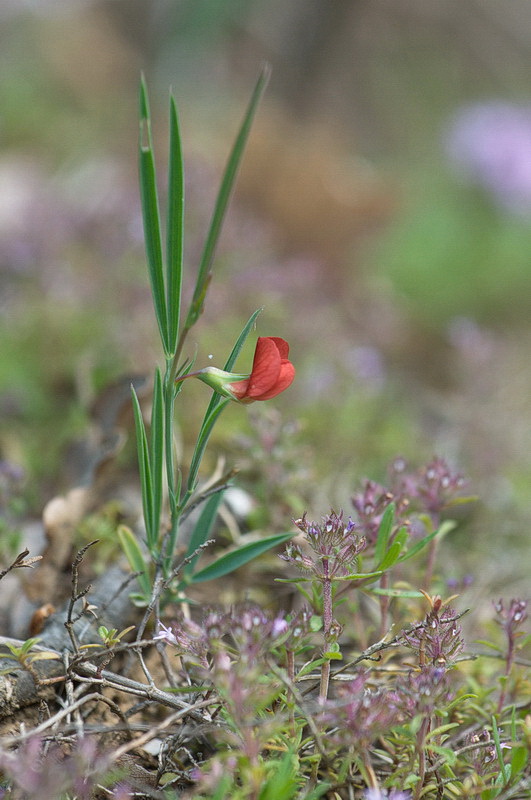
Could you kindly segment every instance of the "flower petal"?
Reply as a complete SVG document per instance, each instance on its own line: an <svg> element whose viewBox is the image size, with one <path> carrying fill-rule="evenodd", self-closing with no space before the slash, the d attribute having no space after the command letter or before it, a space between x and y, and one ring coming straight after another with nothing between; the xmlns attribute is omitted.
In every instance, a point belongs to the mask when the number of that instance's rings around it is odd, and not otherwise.
<svg viewBox="0 0 531 800"><path fill-rule="evenodd" d="M254 399L259 400L267 400L272 398L279 394L287 388L288 388L294 379L295 375L295 369L292 363L286 360L281 363L280 373L278 378L273 387L259 396L255 396Z"/></svg>
<svg viewBox="0 0 531 800"><path fill-rule="evenodd" d="M280 375L282 359L278 344L273 337L259 337L257 343L254 357L253 366L246 394L249 399L257 399L274 388Z"/></svg>

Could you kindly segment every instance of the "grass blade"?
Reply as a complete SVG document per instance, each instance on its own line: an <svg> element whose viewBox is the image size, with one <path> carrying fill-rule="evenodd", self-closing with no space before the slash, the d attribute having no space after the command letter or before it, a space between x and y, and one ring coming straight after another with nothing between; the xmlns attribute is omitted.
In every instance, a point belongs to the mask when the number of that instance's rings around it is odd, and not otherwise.
<svg viewBox="0 0 531 800"><path fill-rule="evenodd" d="M221 402L217 403L211 408L212 400L205 416L198 437L190 467L187 484L187 493L185 497L185 503L188 500L196 485L198 471L209 439L216 422L221 413L230 401L229 399L221 398Z"/></svg>
<svg viewBox="0 0 531 800"><path fill-rule="evenodd" d="M164 283L160 216L155 165L152 141L148 96L145 83L142 79L140 93L140 115L139 165L140 191L143 218L146 255L156 317L164 350L168 355L168 325Z"/></svg>
<svg viewBox="0 0 531 800"><path fill-rule="evenodd" d="M190 541L186 555L188 557L201 547L210 536L224 492L219 491L207 500L197 521L191 536ZM186 566L183 573L186 578L192 575L196 563L201 553L198 553Z"/></svg>
<svg viewBox="0 0 531 800"><path fill-rule="evenodd" d="M273 535L261 540L244 545L231 552L224 555L202 570L194 574L191 579L191 583L198 583L215 579L227 575L243 565L256 558L268 550L284 543L291 539L295 534L292 532Z"/></svg>
<svg viewBox="0 0 531 800"><path fill-rule="evenodd" d="M443 522L441 526L416 543L410 548L403 555L398 558L396 563L401 563L415 556L419 552L426 547L427 544L437 536L443 536L454 528L456 524L452 521L448 520Z"/></svg>
<svg viewBox="0 0 531 800"><path fill-rule="evenodd" d="M145 524L148 541L151 541L153 534L152 528L153 512L153 491L151 470L146 432L139 402L134 387L131 388L136 436L140 478L144 520Z"/></svg>
<svg viewBox="0 0 531 800"><path fill-rule="evenodd" d="M201 259L194 293L186 321L186 328L190 329L195 323L201 314L211 275L212 264L222 225L251 127L256 111L269 79L270 71L269 66L264 66L257 82L238 134L229 157L224 173L216 201L214 210Z"/></svg>
<svg viewBox="0 0 531 800"><path fill-rule="evenodd" d="M184 225L184 173L180 131L176 104L173 96L170 96L170 135L167 222L166 234L167 238L166 269L166 304L168 316L168 343L171 355L175 354L177 344L180 321L181 291L182 285Z"/></svg>
<svg viewBox="0 0 531 800"><path fill-rule="evenodd" d="M262 306L252 314L239 336L224 366L224 370L231 372L236 361L246 340L254 326L257 318L264 308Z"/></svg>
<svg viewBox="0 0 531 800"><path fill-rule="evenodd" d="M117 530L117 534L122 548L130 565L134 572L140 572L137 579L145 596L148 601L152 591L148 565L145 562L142 552L134 534L126 525L120 525Z"/></svg>
<svg viewBox="0 0 531 800"><path fill-rule="evenodd" d="M150 446L150 464L152 484L152 513L151 528L148 538L148 547L153 554L157 549L162 504L163 482L164 442L164 416L162 380L160 370L156 368L151 419Z"/></svg>

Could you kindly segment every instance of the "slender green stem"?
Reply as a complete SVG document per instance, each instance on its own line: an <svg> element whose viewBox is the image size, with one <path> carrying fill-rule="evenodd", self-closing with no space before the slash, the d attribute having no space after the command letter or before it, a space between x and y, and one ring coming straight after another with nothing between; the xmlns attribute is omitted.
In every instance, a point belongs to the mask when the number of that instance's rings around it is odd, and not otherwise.
<svg viewBox="0 0 531 800"><path fill-rule="evenodd" d="M164 427L164 438L166 473L170 513L170 529L167 542L166 554L164 564L166 574L171 568L171 563L177 540L180 516L178 490L175 477L174 424L174 416L175 390L173 374L175 359L169 358L166 364L166 371L164 381L164 410L165 414Z"/></svg>

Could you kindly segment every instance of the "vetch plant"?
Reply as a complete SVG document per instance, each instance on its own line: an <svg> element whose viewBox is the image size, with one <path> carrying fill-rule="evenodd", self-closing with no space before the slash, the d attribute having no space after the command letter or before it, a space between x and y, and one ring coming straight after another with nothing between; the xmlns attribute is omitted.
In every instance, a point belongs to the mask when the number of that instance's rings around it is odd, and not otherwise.
<svg viewBox="0 0 531 800"><path fill-rule="evenodd" d="M238 548L202 570L196 570L197 560L212 528L228 477L220 481L205 494L198 490L199 469L214 426L231 399L245 403L272 398L289 387L296 371L288 358L289 345L280 337L259 337L251 374L233 373L233 367L260 311L254 312L240 334L223 368L209 367L192 373L193 358L183 358L184 347L189 333L203 312L207 292L212 279L214 255L226 210L254 115L268 80L268 69L264 68L256 85L225 170L197 272L192 299L186 313L182 311L184 212L184 187L182 149L175 98L170 97L170 130L167 213L164 251L149 106L146 85L142 81L140 95L140 183L148 270L155 312L166 366L155 370L152 410L148 435L136 392L132 389L147 548L151 564L147 560L132 531L123 526L118 530L121 543L133 569L137 572L140 589L134 599L146 606L158 581L159 593L172 587L182 592L187 583L203 581L224 575L270 548L286 541L292 534L278 534ZM215 390L203 418L189 467L176 463L174 439L175 402L185 379L196 376ZM196 507L203 504L202 513L193 531L183 562L177 566L175 559L181 521ZM163 505L167 492L168 516ZM176 585L177 574L181 572L181 581Z"/></svg>

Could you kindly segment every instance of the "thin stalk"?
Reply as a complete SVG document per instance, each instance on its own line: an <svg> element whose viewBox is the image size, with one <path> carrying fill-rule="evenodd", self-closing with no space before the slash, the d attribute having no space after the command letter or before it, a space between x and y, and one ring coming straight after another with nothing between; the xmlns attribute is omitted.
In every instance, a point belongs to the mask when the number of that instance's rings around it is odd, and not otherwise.
<svg viewBox="0 0 531 800"><path fill-rule="evenodd" d="M329 562L328 558L322 558L323 569L322 580L323 604L323 631L325 644L325 648L328 649L330 643L333 618L332 583L329 571ZM319 695L319 702L323 703L327 699L330 677L330 659L326 658L321 668L321 677Z"/></svg>
<svg viewBox="0 0 531 800"><path fill-rule="evenodd" d="M438 538L436 537L431 541L429 545L427 563L424 581L424 587L425 591L429 592L433 576L438 548ZM440 525L440 516L437 514L430 514L431 518L433 530L437 530Z"/></svg>
<svg viewBox="0 0 531 800"><path fill-rule="evenodd" d="M172 376L175 359L167 359L164 383L164 410L165 414L164 427L165 453L166 476L170 510L170 526L164 562L165 573L167 574L171 568L171 563L177 540L179 524L179 501L175 477L174 430L174 415L175 389Z"/></svg>
<svg viewBox="0 0 531 800"><path fill-rule="evenodd" d="M418 768L419 780L416 785L415 792L413 800L419 800L424 784L426 769L425 741L430 729L431 723L431 718L428 714L422 721L420 728L417 734L417 747L419 762Z"/></svg>
<svg viewBox="0 0 531 800"><path fill-rule="evenodd" d="M389 629L389 622L388 618L389 616L390 598L386 595L380 595L380 613L381 617L380 622L380 627L379 638L383 639ZM389 586L389 576L388 572L385 572L380 579L380 588L387 589Z"/></svg>

